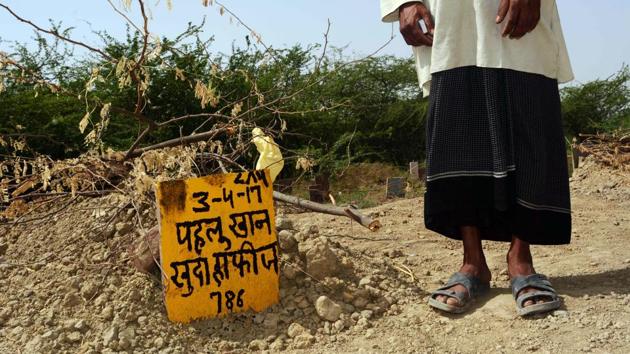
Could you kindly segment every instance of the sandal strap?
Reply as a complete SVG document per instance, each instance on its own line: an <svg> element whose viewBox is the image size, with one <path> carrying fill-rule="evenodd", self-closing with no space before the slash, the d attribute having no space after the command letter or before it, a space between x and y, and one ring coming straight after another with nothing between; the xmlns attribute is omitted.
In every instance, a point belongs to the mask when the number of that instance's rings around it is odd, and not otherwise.
<svg viewBox="0 0 630 354"><path fill-rule="evenodd" d="M552 287L550 282L546 276L542 274L532 274L527 276L520 276L514 277L511 281L511 286L513 297L516 299L522 298L517 295L525 288L534 288L539 290L550 293L557 297L556 290ZM535 294L538 292L530 292L529 294Z"/></svg>
<svg viewBox="0 0 630 354"><path fill-rule="evenodd" d="M437 296L441 295L449 297L454 298L461 304L465 302L467 297L467 293L462 291L442 290L437 290L431 294L431 297L435 299Z"/></svg>
<svg viewBox="0 0 630 354"><path fill-rule="evenodd" d="M543 291L531 291L533 292L528 292L523 294L516 299L517 305L519 308L523 308L525 306L523 306L525 302L531 299L542 297L547 297L551 300L547 302L552 302L558 300L558 296L555 292Z"/></svg>
<svg viewBox="0 0 630 354"><path fill-rule="evenodd" d="M441 287L435 292L432 294L436 294L439 290L440 291L446 290L456 285L461 285L466 288L468 297L473 298L477 296L489 288L489 284L485 284L478 278L471 275L459 272L455 272L449 279L445 285ZM466 293L465 292L461 292L465 297ZM448 294L443 294L449 296Z"/></svg>

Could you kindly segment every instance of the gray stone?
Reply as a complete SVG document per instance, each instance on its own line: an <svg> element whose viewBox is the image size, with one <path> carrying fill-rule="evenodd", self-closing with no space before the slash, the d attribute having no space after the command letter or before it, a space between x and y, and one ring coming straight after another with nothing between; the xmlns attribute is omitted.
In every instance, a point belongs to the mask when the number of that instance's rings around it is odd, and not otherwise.
<svg viewBox="0 0 630 354"><path fill-rule="evenodd" d="M268 347L268 343L264 340L257 339L250 342L248 348L251 350L255 350L259 351L266 350Z"/></svg>
<svg viewBox="0 0 630 354"><path fill-rule="evenodd" d="M81 301L80 297L75 293L70 292L66 294L63 299L63 305L66 307L73 307L78 305L82 302Z"/></svg>
<svg viewBox="0 0 630 354"><path fill-rule="evenodd" d="M279 314L275 313L268 313L265 317L265 318L262 324L265 328L271 329L275 329L278 327L278 323L280 318Z"/></svg>
<svg viewBox="0 0 630 354"><path fill-rule="evenodd" d="M367 328L372 327L367 318L361 317L357 322L357 327L362 328Z"/></svg>
<svg viewBox="0 0 630 354"><path fill-rule="evenodd" d="M284 263L283 267L282 268L282 273L287 279L291 280L295 279L298 275L299 274L299 270L293 265L292 264Z"/></svg>
<svg viewBox="0 0 630 354"><path fill-rule="evenodd" d="M81 341L83 336L82 335L81 333L77 331L74 331L66 335L67 342L76 343Z"/></svg>
<svg viewBox="0 0 630 354"><path fill-rule="evenodd" d="M289 230L293 229L293 222L289 219L285 217L281 216L277 216L276 219L276 228L279 230Z"/></svg>
<svg viewBox="0 0 630 354"><path fill-rule="evenodd" d="M319 233L319 229L317 225L310 225L307 230L307 233L312 236L320 234Z"/></svg>
<svg viewBox="0 0 630 354"><path fill-rule="evenodd" d="M293 323L292 322L288 328L287 333L287 334L290 338L294 338L302 334L310 334L309 331L300 324L296 322Z"/></svg>
<svg viewBox="0 0 630 354"><path fill-rule="evenodd" d="M342 307L330 299L326 296L321 296L316 300L315 305L316 311L319 316L324 319L332 322L337 321L342 312Z"/></svg>
<svg viewBox="0 0 630 354"><path fill-rule="evenodd" d="M278 234L278 240L280 248L284 251L291 251L295 249L297 245L297 241L294 237L292 232L288 230L281 230Z"/></svg>
<svg viewBox="0 0 630 354"><path fill-rule="evenodd" d="M553 316L558 317L568 317L569 315L568 311L564 310L557 310L553 311Z"/></svg>
<svg viewBox="0 0 630 354"><path fill-rule="evenodd" d="M108 321L112 319L114 315L114 310L112 306L107 306L102 310L101 315L104 320L108 320Z"/></svg>
<svg viewBox="0 0 630 354"><path fill-rule="evenodd" d="M36 336L29 341L24 345L23 350L22 352L27 353L36 353L40 352L40 351L42 340L40 337Z"/></svg>
<svg viewBox="0 0 630 354"><path fill-rule="evenodd" d="M359 286L362 287L373 284L372 283L372 278L369 276L367 276L363 278L359 281Z"/></svg>
<svg viewBox="0 0 630 354"><path fill-rule="evenodd" d="M112 344L115 343L117 344L118 336L118 327L116 326L112 326L103 333L103 345L106 347L112 348Z"/></svg>
<svg viewBox="0 0 630 354"><path fill-rule="evenodd" d="M353 306L356 308L362 309L366 307L366 306L369 302L369 300L363 297L357 297L353 302Z"/></svg>
<svg viewBox="0 0 630 354"><path fill-rule="evenodd" d="M337 255L332 250L327 239L321 237L307 241L308 245L303 248L301 243L300 246L300 250L305 252L306 264L307 271L310 275L319 280L336 275L339 269L339 260Z"/></svg>
<svg viewBox="0 0 630 354"><path fill-rule="evenodd" d="M120 331L118 335L119 339L126 339L130 341L130 342L134 340L136 335L134 327L126 327L126 328Z"/></svg>
<svg viewBox="0 0 630 354"><path fill-rule="evenodd" d="M95 282L91 281L86 281L81 287L81 291L80 289L81 296L85 299L90 299L95 295L98 290L98 288Z"/></svg>
<svg viewBox="0 0 630 354"><path fill-rule="evenodd" d="M315 339L312 335L305 333L294 338L294 345L296 349L304 349L308 348L314 343Z"/></svg>
<svg viewBox="0 0 630 354"><path fill-rule="evenodd" d="M345 322L342 320L336 320L338 321L334 322L333 327L334 328L336 332L338 332L342 331L345 327Z"/></svg>
<svg viewBox="0 0 630 354"><path fill-rule="evenodd" d="M44 332L41 336L42 339L47 340L52 340L58 337L56 332L52 330L47 330L49 331Z"/></svg>
<svg viewBox="0 0 630 354"><path fill-rule="evenodd" d="M122 350L127 350L131 348L132 346L132 342L126 338L120 338L118 342L118 348Z"/></svg>
<svg viewBox="0 0 630 354"><path fill-rule="evenodd" d="M164 345L165 343L163 338L161 337L157 337L153 342L153 346L157 349L161 349Z"/></svg>
<svg viewBox="0 0 630 354"><path fill-rule="evenodd" d="M115 225L115 228L119 235L124 235L128 233L133 227L134 226L130 223L124 222L120 222Z"/></svg>
<svg viewBox="0 0 630 354"><path fill-rule="evenodd" d="M269 346L269 349L272 351L276 352L284 350L285 346L284 341L281 339L276 339L276 340L272 342Z"/></svg>

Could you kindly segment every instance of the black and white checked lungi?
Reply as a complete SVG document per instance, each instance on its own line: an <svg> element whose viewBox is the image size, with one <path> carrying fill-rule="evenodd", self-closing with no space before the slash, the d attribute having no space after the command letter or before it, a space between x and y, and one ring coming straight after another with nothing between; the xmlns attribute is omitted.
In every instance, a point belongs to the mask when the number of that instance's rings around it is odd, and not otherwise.
<svg viewBox="0 0 630 354"><path fill-rule="evenodd" d="M433 73L426 131L427 137L427 163L425 205L425 225L429 229L451 238L461 239L460 226L466 225L479 226L484 240L510 241L513 234L532 244L565 244L570 242L571 222L567 156L561 120L560 99L557 81L540 75L505 69L482 68L470 66Z"/></svg>

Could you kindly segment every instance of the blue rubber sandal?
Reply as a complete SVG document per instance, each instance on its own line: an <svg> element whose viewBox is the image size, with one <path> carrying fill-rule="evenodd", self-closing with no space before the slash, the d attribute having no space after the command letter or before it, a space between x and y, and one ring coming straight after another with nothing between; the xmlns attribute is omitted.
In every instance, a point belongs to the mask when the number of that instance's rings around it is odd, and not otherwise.
<svg viewBox="0 0 630 354"><path fill-rule="evenodd" d="M558 309L561 305L561 301L551 284L545 275L539 274L534 274L526 276L520 276L514 277L511 281L511 289L516 302L516 306L519 316L525 316L544 313ZM527 306L522 306L526 301L539 299L542 298L549 300L541 304L535 304ZM523 289L530 287L538 290L524 293L519 296L518 295Z"/></svg>
<svg viewBox="0 0 630 354"><path fill-rule="evenodd" d="M432 307L445 312L458 314L467 311L474 300L485 293L489 290L489 283L482 282L479 278L463 273L458 272L453 274L445 285L432 293L429 299L428 304ZM452 305L439 301L436 298L441 295L457 299L461 306ZM456 285L461 285L466 288L467 291L459 291L447 290Z"/></svg>

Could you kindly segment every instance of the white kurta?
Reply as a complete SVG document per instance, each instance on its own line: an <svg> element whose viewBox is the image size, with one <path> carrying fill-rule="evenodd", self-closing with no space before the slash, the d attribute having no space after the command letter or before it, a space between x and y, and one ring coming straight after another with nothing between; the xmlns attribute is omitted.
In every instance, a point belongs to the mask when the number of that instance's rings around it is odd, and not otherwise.
<svg viewBox="0 0 630 354"><path fill-rule="evenodd" d="M562 83L573 80L573 75L555 0L541 0L541 19L535 29L520 39L502 38L501 32L505 22L497 25L495 21L500 0L423 0L424 5L432 12L435 25L433 47L412 47L416 58L416 67L421 87L425 96L429 94L431 74L437 72L464 66L475 66L493 68L503 68L538 74L555 79ZM398 8L411 0L381 0L381 13L383 22L393 22L398 20Z"/></svg>

